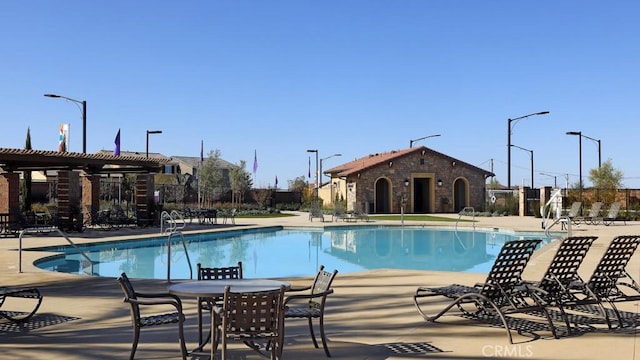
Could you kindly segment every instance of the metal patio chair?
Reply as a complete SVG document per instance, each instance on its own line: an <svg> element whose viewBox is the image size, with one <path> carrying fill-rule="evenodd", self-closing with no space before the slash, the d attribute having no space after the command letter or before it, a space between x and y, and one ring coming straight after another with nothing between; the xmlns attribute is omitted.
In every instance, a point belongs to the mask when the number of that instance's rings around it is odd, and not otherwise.
<svg viewBox="0 0 640 360"><path fill-rule="evenodd" d="M326 356L331 357L327 344L327 340L324 328L324 320L325 306L328 295L333 293L331 285L339 270L334 270L330 272L325 271L323 265L321 265L312 284L308 286L300 288L292 288L287 293L307 291L306 295L302 293L287 296L284 302L285 310L285 318L307 319L311 338L315 348L319 348L314 331L313 319L318 319L318 323L321 339Z"/></svg>
<svg viewBox="0 0 640 360"><path fill-rule="evenodd" d="M238 262L237 266L221 267L203 267L200 262L197 265L197 280L207 280L236 279L243 279L243 273L242 262ZM198 298L198 324L199 344L202 346L209 341L211 334L210 332L204 342L202 336L203 324L203 312L207 311L213 316L212 311L215 304L221 305L222 301L222 298Z"/></svg>
<svg viewBox="0 0 640 360"><path fill-rule="evenodd" d="M132 284L126 274L122 273L120 277L117 279L125 295L124 302L130 303L131 316L133 331L133 339L132 348L129 359L133 360L137 349L141 329L148 327L169 324L178 324L178 332L182 359L186 360L187 352L184 336L184 322L185 318L183 312L181 300L177 296L167 293L144 293L136 292ZM172 312L150 315L143 315L142 308L158 307L164 309L172 307L176 310Z"/></svg>
<svg viewBox="0 0 640 360"><path fill-rule="evenodd" d="M235 293L230 291L230 287L226 286L221 304L214 306L216 326L213 327L215 341L213 347L217 348L219 341L221 345L221 356L223 360L227 359L227 345L229 341L235 341L242 342L256 351L261 352L258 342L268 344L267 348L270 353L270 360L281 360L284 341L284 309L283 304L285 290L284 286L275 291Z"/></svg>

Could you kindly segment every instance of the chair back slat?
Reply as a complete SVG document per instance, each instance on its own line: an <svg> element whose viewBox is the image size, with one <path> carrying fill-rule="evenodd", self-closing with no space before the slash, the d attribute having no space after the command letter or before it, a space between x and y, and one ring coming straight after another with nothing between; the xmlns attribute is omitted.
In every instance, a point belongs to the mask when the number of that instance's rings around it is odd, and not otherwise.
<svg viewBox="0 0 640 360"><path fill-rule="evenodd" d="M332 272L328 272L324 269L324 265L321 265L312 285L311 290L311 295L327 292L331 287L332 283L338 272L336 269ZM317 297L309 299L309 309L321 309L323 306L323 304L326 300L326 296L322 297Z"/></svg>
<svg viewBox="0 0 640 360"><path fill-rule="evenodd" d="M611 242L586 285L595 293L601 296L605 296L617 291L616 282L621 278L626 277L626 273L625 269L635 251L640 243L640 235L625 235L615 237Z"/></svg>
<svg viewBox="0 0 640 360"><path fill-rule="evenodd" d="M592 244L599 237L595 236L579 236L564 238L560 243L556 252L538 287L552 295L556 295L563 292L563 287L567 288L572 281L579 280L578 269L583 262Z"/></svg>
<svg viewBox="0 0 640 360"><path fill-rule="evenodd" d="M497 256L493 265L481 290L481 294L500 303L499 299L505 296L501 290L510 288L523 283L522 277L522 273L536 248L540 243L541 239L532 239L530 240L521 240L509 241L505 243Z"/></svg>
<svg viewBox="0 0 640 360"><path fill-rule="evenodd" d="M125 296L124 301L130 304L132 320L135 323L139 323L141 316L139 304L135 302L131 302L130 299L137 299L136 293L132 284L130 280L126 274L122 273L117 279L122 289Z"/></svg>
<svg viewBox="0 0 640 360"><path fill-rule="evenodd" d="M243 279L242 262L238 262L238 266L220 267L202 267L200 263L197 264L197 268L198 280L211 280L234 279Z"/></svg>

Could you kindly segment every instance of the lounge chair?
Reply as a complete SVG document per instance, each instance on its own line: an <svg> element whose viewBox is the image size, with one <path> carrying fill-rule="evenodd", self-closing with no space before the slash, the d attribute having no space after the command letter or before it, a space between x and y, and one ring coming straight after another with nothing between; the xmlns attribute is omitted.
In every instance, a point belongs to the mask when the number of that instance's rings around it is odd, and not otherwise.
<svg viewBox="0 0 640 360"><path fill-rule="evenodd" d="M220 326L214 326L214 348L217 347L218 339L221 339L221 356L223 360L227 359L227 342L232 341L239 341L259 351L258 342L267 342L271 360L281 359L284 342L284 309L283 304L285 290L284 286L275 291L261 292L235 293L230 291L230 287L226 286L221 306L213 307L216 314L216 323Z"/></svg>
<svg viewBox="0 0 640 360"><path fill-rule="evenodd" d="M177 296L167 293L144 293L136 292L134 288L126 274L122 273L118 281L125 295L124 301L130 303L131 316L134 333L133 338L132 348L129 359L133 360L137 349L141 329L146 327L176 323L177 322L182 359L186 360L187 352L184 336L184 322L185 318L183 313L181 300ZM173 312L151 315L143 315L141 308L159 306L163 309L172 307L176 310Z"/></svg>
<svg viewBox="0 0 640 360"><path fill-rule="evenodd" d="M603 303L608 303L617 319L619 327L624 327L623 316L617 308L615 303L640 300L640 286L625 269L640 243L640 235L626 235L614 237L596 267L588 282L574 281L568 293L574 301L567 303L579 311L585 308L581 305L598 305L602 308ZM602 309L603 314L610 329L612 327L608 311Z"/></svg>
<svg viewBox="0 0 640 360"><path fill-rule="evenodd" d="M579 216L575 217L573 222L576 224L583 222L588 225L597 225L602 218L600 216L600 211L602 207L602 202L594 202L591 207L591 208L586 216Z"/></svg>
<svg viewBox="0 0 640 360"><path fill-rule="evenodd" d="M323 223L324 221L324 215L318 203L313 203L309 211L309 221L313 221L314 218L319 218Z"/></svg>
<svg viewBox="0 0 640 360"><path fill-rule="evenodd" d="M334 207L334 210L332 216L332 222L335 222L340 220L341 219L345 220L347 216L344 209L343 205L340 203L336 203Z"/></svg>
<svg viewBox="0 0 640 360"><path fill-rule="evenodd" d="M511 332L506 316L510 314L533 312L542 312L546 317L551 331L557 339L557 335L550 316L535 292L529 291L521 277L526 265L541 240L518 240L506 242L500 251L484 283L480 283L473 286L455 284L441 287L419 287L414 294L413 301L420 315L429 322L434 322L455 306L466 316L476 318L493 317L498 316L506 330L509 342L513 344ZM426 298L437 297L435 296L448 298L454 300L442 310L434 315L428 315L423 308L426 304L422 301ZM464 307L468 304L474 305L470 312Z"/></svg>
<svg viewBox="0 0 640 360"><path fill-rule="evenodd" d="M312 319L318 319L321 339L326 356L331 357L328 347L324 327L324 315L325 305L328 295L333 293L331 285L338 271L328 272L324 270L324 266L321 265L311 286L300 288L292 288L286 293L307 291L307 294L296 294L288 296L284 301L285 311L285 318L290 318L307 319L310 333L315 348L319 348L315 335L313 327Z"/></svg>
<svg viewBox="0 0 640 360"><path fill-rule="evenodd" d="M16 323L26 322L36 313L42 301L43 297L37 288L33 287L29 288L1 287L0 290L0 317ZM8 298L14 298L18 300L19 306L20 310L16 309L4 309L2 308Z"/></svg>
<svg viewBox="0 0 640 360"><path fill-rule="evenodd" d="M558 307L566 324L567 329L571 330L568 317L564 310L566 300L567 290L575 281L579 281L578 269L583 262L592 244L597 238L597 236L579 236L575 237L568 237L561 240L554 256L542 278L538 283L527 283L529 289L536 292L544 302L544 305Z"/></svg>
<svg viewBox="0 0 640 360"><path fill-rule="evenodd" d="M574 219L580 215L580 210L582 206L582 202L576 201L577 202L573 202L571 208L570 208L565 216L565 218L560 220L562 228L563 229L565 229L567 224L565 223L568 221L574 221Z"/></svg>
<svg viewBox="0 0 640 360"><path fill-rule="evenodd" d="M608 226L612 224L617 220L619 212L621 207L621 203L619 202L613 202L610 207L607 214L602 220L604 224L604 225ZM623 219L624 224L626 225L626 220Z"/></svg>

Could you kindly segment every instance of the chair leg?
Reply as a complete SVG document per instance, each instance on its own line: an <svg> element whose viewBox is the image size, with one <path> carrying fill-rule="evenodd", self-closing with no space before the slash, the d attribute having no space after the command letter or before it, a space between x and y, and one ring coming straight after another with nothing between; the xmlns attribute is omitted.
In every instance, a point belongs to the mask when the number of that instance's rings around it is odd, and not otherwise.
<svg viewBox="0 0 640 360"><path fill-rule="evenodd" d="M179 330L179 336L180 346L182 358L184 360L186 360L187 354L187 350L185 342L184 331L184 318L181 314L181 317L179 323L179 327L178 332Z"/></svg>
<svg viewBox="0 0 640 360"><path fill-rule="evenodd" d="M321 314L319 321L321 337L323 345L324 350L327 357L331 357L330 353L328 348L327 341L324 329L324 318Z"/></svg>
<svg viewBox="0 0 640 360"><path fill-rule="evenodd" d="M139 341L140 333L140 328L136 326L135 328L134 326L133 340L132 347L129 359L132 360L134 360L135 352L136 354L137 346Z"/></svg>
<svg viewBox="0 0 640 360"><path fill-rule="evenodd" d="M315 348L319 348L318 343L317 343L313 327L312 317L308 317L308 322L310 334L312 340Z"/></svg>

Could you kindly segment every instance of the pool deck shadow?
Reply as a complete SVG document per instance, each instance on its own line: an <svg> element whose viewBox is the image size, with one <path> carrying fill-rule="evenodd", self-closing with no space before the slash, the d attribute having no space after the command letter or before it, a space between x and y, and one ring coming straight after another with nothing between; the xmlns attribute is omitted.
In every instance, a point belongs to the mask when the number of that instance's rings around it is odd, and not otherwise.
<svg viewBox="0 0 640 360"><path fill-rule="evenodd" d="M505 330L491 323L465 319L454 312L434 324L425 322L417 313L412 302L412 295L418 285L472 284L484 280L484 274L393 270L374 270L357 273L339 274L334 282L335 293L329 298L325 325L333 358L360 360L412 359L484 359L488 358L567 359L636 359L636 327L610 331L601 323L586 324L580 334L554 339L544 326L539 326L536 318L526 319L529 332L514 333L515 345L508 344ZM17 327L0 320L0 357L10 359L126 359L129 355L132 333L129 311L115 279L55 273L36 268L31 264L43 253L25 252L22 273L18 273L17 238L1 238L0 243L0 285L37 286L45 297L38 314L23 326ZM143 329L135 359L180 359L175 326ZM610 241L617 234L640 234L640 223L628 221L627 225L599 226L584 226L573 230L599 236L580 271L585 277L589 275ZM284 359L327 359L322 349L315 349L310 340L306 322L302 320L287 321ZM535 231L540 231L540 219L525 217L502 217L498 218L477 218L479 227ZM121 236L158 236L159 228L69 234L74 241L85 242L116 239ZM280 225L285 226L323 226L337 223L309 222L305 213L295 217L271 219L236 219L237 227ZM554 248L552 244L536 253L525 273L525 278L535 280L539 278L551 259ZM186 336L191 348L195 345L197 327L195 322L196 300L184 299L187 318ZM24 246L64 245L66 241L54 235L25 237ZM162 280L133 280L139 291L163 291L167 284ZM232 359L264 359L260 355L242 346L232 346ZM632 274L640 274L640 259L635 255L628 268ZM621 304L621 309L633 314L638 314L638 302ZM295 285L306 285L312 278L286 278ZM435 313L444 307L444 302L436 301L426 308ZM436 223L405 222L409 224L429 226ZM364 223L368 225L386 224L382 222ZM208 229L224 229L223 224ZM451 221L439 225L452 226Z"/></svg>

